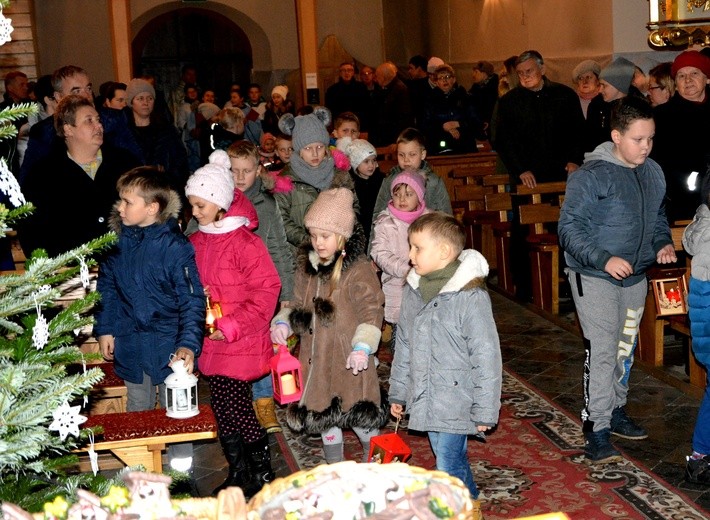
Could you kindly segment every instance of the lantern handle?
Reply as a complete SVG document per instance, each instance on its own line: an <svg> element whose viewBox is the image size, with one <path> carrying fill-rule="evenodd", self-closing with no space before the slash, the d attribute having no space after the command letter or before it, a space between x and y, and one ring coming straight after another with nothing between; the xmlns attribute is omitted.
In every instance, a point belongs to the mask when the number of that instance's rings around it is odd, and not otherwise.
<svg viewBox="0 0 710 520"><path fill-rule="evenodd" d="M396 423L395 427L394 432L396 435L400 422L400 417L397 417Z"/></svg>

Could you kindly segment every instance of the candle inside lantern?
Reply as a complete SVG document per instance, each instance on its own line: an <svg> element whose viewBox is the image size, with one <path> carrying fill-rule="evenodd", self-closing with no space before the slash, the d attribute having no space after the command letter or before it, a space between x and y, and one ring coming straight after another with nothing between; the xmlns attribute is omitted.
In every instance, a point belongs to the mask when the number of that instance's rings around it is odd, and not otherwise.
<svg viewBox="0 0 710 520"><path fill-rule="evenodd" d="M205 327L208 334L213 334L216 330L215 322L217 319L222 317L221 307L218 302L211 302L208 296L207 300L206 313Z"/></svg>
<svg viewBox="0 0 710 520"><path fill-rule="evenodd" d="M282 375L280 379L281 379L281 395L291 395L297 392L297 388L294 376L292 374L288 373Z"/></svg>
<svg viewBox="0 0 710 520"><path fill-rule="evenodd" d="M671 302L679 302L680 300L680 294L679 290L674 288L666 292L667 299Z"/></svg>

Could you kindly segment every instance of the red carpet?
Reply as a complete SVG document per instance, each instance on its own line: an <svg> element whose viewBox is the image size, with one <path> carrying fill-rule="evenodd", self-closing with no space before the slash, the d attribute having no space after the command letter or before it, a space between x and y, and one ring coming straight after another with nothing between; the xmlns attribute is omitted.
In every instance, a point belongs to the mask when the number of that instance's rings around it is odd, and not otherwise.
<svg viewBox="0 0 710 520"><path fill-rule="evenodd" d="M505 372L500 423L485 443L470 440L468 452L475 479L480 490L486 520L516 518L562 510L573 519L705 519L705 514L693 506L691 501L671 490L668 485L651 476L648 471L628 459L599 469L584 464L582 454L583 440L579 423L510 373ZM298 435L285 428L284 439L294 463L302 470L323 463L320 437ZM411 434L400 428L403 439L412 448L413 456L408 463L426 468L434 468L434 459L426 436ZM346 459L361 460L362 451L359 442L352 432L346 432Z"/></svg>

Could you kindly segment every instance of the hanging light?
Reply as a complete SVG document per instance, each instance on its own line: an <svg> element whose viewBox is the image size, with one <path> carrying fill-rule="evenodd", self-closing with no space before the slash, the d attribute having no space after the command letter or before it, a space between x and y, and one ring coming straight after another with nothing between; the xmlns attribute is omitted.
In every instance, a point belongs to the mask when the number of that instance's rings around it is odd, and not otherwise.
<svg viewBox="0 0 710 520"><path fill-rule="evenodd" d="M301 365L297 358L290 354L286 345L277 345L278 352L270 361L274 398L279 404L286 404L300 400L302 393L302 384Z"/></svg>
<svg viewBox="0 0 710 520"><path fill-rule="evenodd" d="M181 359L171 365L173 372L165 380L166 404L166 416L174 418L187 418L195 416L199 414L197 385L198 381L197 377L188 373L186 365Z"/></svg>

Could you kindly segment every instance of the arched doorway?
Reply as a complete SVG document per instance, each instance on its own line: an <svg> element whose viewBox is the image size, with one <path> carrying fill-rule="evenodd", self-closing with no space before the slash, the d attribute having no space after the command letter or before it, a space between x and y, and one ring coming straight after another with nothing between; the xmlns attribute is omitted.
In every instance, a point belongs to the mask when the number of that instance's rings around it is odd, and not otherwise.
<svg viewBox="0 0 710 520"><path fill-rule="evenodd" d="M164 92L169 92L179 80L181 67L189 63L197 68L199 86L214 89L220 106L226 101L230 85L234 82L240 83L244 91L249 82L253 64L251 43L243 30L228 17L210 10L195 8L181 8L157 16L145 25L134 38L132 44L134 75L151 74L156 77L157 87Z"/></svg>

